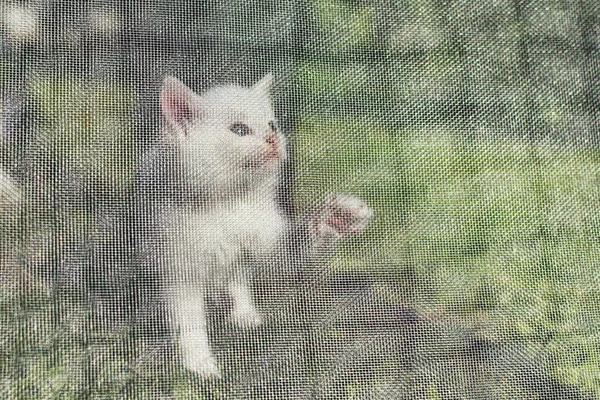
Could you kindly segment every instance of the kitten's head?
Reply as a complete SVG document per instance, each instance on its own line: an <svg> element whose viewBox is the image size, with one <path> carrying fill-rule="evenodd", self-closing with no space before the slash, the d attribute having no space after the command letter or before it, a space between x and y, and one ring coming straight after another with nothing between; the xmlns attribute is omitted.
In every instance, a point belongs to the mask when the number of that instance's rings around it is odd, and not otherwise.
<svg viewBox="0 0 600 400"><path fill-rule="evenodd" d="M208 194L225 197L246 192L264 184L271 185L276 182L280 165L286 156L285 139L281 133L274 115L269 94L272 76L269 74L250 88L234 85L218 86L198 95L174 77L167 77L164 82L160 98L160 103L165 122L163 133L165 141L175 146L180 155L180 171L188 186Z"/></svg>

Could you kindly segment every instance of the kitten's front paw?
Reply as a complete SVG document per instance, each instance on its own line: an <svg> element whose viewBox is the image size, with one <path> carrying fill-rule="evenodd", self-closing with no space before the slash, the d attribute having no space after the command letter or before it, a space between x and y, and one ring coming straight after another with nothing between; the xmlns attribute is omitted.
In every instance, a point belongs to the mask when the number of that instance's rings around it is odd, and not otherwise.
<svg viewBox="0 0 600 400"><path fill-rule="evenodd" d="M332 193L326 199L317 217L313 221L313 230L316 235L324 237L331 236L335 239L362 232L366 227L374 214L373 210L362 200L357 197L345 194L340 194Z"/></svg>
<svg viewBox="0 0 600 400"><path fill-rule="evenodd" d="M183 361L183 365L189 370L197 374L203 378L208 379L216 379L221 378L221 373L219 368L215 360L212 356L196 356L190 356L184 357Z"/></svg>
<svg viewBox="0 0 600 400"><path fill-rule="evenodd" d="M257 327L263 323L263 318L260 313L256 310L235 310L235 308L232 312L230 317L232 322L237 326L245 329Z"/></svg>

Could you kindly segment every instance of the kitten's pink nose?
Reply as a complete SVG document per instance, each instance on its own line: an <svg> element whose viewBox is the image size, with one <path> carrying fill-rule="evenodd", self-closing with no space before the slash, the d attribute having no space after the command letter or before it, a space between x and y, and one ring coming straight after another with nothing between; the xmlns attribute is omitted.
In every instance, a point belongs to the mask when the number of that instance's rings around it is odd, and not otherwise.
<svg viewBox="0 0 600 400"><path fill-rule="evenodd" d="M270 135L265 138L266 143L269 145L269 149L267 154L265 156L267 160L277 159L281 158L282 154L282 152L280 148L280 141L279 137L275 134L274 135Z"/></svg>
<svg viewBox="0 0 600 400"><path fill-rule="evenodd" d="M278 149L279 145L279 139L277 135L270 135L265 139L268 144L272 145L274 149Z"/></svg>

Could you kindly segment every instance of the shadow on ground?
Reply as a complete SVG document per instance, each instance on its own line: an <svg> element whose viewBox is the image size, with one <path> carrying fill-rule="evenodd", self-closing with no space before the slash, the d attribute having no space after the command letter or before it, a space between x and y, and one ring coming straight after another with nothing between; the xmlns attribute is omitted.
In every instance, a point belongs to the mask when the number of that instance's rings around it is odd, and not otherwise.
<svg viewBox="0 0 600 400"><path fill-rule="evenodd" d="M284 306L274 307L270 310L267 325L256 330L241 332L232 328L220 316L212 333L218 357L225 366L225 379L220 382L198 383L208 398L222 398L351 399L589 399L594 397L559 382L545 371L541 360L542 352L530 349L525 343L511 342L498 343L477 334L472 328L426 316L409 306L391 304L383 300L375 284L363 275L334 275L305 285L303 289L296 291L294 299Z"/></svg>

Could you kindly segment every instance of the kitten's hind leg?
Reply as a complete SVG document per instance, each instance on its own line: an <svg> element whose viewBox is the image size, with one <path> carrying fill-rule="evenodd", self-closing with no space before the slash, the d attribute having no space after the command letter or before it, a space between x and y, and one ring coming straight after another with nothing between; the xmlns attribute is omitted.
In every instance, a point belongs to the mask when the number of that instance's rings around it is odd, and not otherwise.
<svg viewBox="0 0 600 400"><path fill-rule="evenodd" d="M229 283L229 292L232 298L233 304L231 315L231 319L233 323L242 328L249 328L258 326L262 324L263 320L254 303L250 289L247 283L241 280L235 280Z"/></svg>
<svg viewBox="0 0 600 400"><path fill-rule="evenodd" d="M182 360L183 365L188 369L206 378L218 378L222 376L210 349L207 328L206 315L204 303L204 292L198 287L187 287L183 288L175 288L171 303L174 322L179 331L179 341Z"/></svg>

